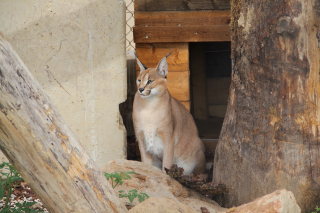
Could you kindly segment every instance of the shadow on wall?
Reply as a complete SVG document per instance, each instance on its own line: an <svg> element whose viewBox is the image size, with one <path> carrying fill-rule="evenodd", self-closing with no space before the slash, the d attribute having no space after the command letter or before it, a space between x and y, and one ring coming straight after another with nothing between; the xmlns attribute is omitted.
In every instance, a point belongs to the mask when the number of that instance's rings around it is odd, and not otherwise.
<svg viewBox="0 0 320 213"><path fill-rule="evenodd" d="M119 105L122 118L127 131L127 137L131 137L134 136L134 130L132 118L134 96L136 92L136 62L134 54L134 51L127 51L126 55L127 57L127 100Z"/></svg>

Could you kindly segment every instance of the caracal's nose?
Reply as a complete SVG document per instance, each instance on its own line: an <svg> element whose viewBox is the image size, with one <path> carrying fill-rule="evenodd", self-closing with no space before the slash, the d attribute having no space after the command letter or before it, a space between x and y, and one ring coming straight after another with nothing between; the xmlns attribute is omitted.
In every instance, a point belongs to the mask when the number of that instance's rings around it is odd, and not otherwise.
<svg viewBox="0 0 320 213"><path fill-rule="evenodd" d="M144 91L144 88L139 88L139 91L140 93Z"/></svg>

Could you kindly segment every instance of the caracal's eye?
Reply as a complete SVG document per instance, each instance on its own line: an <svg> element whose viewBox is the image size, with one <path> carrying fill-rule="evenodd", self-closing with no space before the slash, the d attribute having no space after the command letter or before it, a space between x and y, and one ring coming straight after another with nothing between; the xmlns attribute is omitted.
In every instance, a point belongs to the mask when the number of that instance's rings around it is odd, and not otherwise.
<svg viewBox="0 0 320 213"><path fill-rule="evenodd" d="M139 84L141 83L141 79L139 79L137 80Z"/></svg>
<svg viewBox="0 0 320 213"><path fill-rule="evenodd" d="M148 85L154 82L152 81L154 80L148 80L147 83Z"/></svg>

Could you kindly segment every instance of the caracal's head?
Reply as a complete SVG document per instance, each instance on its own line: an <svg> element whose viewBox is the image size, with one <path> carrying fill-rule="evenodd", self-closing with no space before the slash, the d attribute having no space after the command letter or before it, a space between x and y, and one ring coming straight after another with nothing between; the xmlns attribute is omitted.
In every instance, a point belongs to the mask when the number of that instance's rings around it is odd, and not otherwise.
<svg viewBox="0 0 320 213"><path fill-rule="evenodd" d="M140 73L137 78L137 84L138 92L142 98L147 98L154 97L158 95L163 94L167 89L167 84L166 77L168 73L168 66L166 58L170 55L170 52L167 56L162 59L161 59L156 68L148 68L143 64L140 61L136 54L136 59L138 64L140 68Z"/></svg>

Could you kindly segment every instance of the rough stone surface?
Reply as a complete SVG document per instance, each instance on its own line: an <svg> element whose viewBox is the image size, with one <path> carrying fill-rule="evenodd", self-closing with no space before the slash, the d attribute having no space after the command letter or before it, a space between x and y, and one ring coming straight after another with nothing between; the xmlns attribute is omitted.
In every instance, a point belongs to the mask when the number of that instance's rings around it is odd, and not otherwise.
<svg viewBox="0 0 320 213"><path fill-rule="evenodd" d="M198 212L194 210L194 209L187 205L166 197L159 197L161 198L156 197L152 197L140 203L130 210L129 209L129 213L178 213L176 212L183 213L195 213Z"/></svg>
<svg viewBox="0 0 320 213"><path fill-rule="evenodd" d="M73 0L69 1L59 0L55 1L21 0L14 0L10 1L2 1L0 9L0 29L14 48L46 93L51 99L66 122L100 168L110 160L120 158L126 158L126 139L125 131L119 111L119 104L126 99L126 66L125 43L125 8L123 0L85 0L81 1Z"/></svg>
<svg viewBox="0 0 320 213"><path fill-rule="evenodd" d="M272 193L259 198L247 204L242 205L238 207L233 211L231 212L236 213L300 213L301 211L300 207L297 205L296 201L292 192L284 189L280 190L278 190Z"/></svg>
<svg viewBox="0 0 320 213"><path fill-rule="evenodd" d="M132 189L136 189L140 192L144 192L150 196L150 198L155 197L169 198L173 201L180 203L186 204L197 212L201 213L200 207L205 207L212 213L216 213L226 211L226 209L221 207L214 201L206 197L183 186L178 182L172 178L162 172L157 168L153 166L136 161L129 161L122 159L118 159L109 162L106 166L101 169L101 171L109 173L122 171L125 172L129 171L133 171L137 173L136 175L131 175L132 180L125 180L122 186L116 186L115 190L118 194L118 191L122 190L126 192L130 191ZM121 198L124 203L128 202L128 198ZM138 204L138 200L136 198L132 204Z"/></svg>

